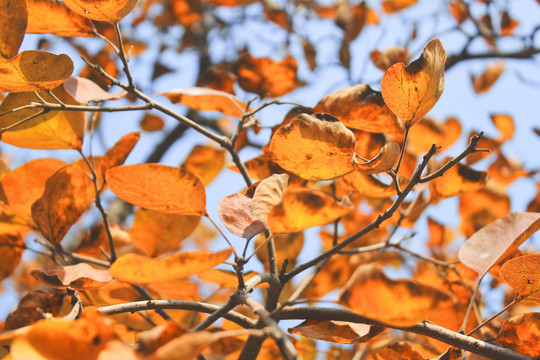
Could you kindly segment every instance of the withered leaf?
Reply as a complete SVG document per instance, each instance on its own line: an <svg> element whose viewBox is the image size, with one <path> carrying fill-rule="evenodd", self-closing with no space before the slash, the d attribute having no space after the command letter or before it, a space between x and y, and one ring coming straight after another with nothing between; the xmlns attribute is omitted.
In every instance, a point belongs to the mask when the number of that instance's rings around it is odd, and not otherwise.
<svg viewBox="0 0 540 360"><path fill-rule="evenodd" d="M103 286L112 280L112 278L108 270L98 270L85 263L81 263L75 265L54 267L44 272L37 270L33 270L31 273L32 276L43 283L52 287L61 289L70 287L76 290L83 290L95 288Z"/></svg>

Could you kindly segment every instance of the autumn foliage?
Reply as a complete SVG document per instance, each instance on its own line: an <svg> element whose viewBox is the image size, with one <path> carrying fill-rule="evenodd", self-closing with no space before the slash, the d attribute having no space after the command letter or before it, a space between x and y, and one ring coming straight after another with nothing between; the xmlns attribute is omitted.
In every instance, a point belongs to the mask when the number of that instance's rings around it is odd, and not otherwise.
<svg viewBox="0 0 540 360"><path fill-rule="evenodd" d="M533 182L538 171L509 156L505 145L516 141L520 123L508 113L492 113L490 119L499 136L487 136L458 119L468 108L440 122L429 115L439 102L456 64L482 60L486 71L471 75L469 87L480 97L489 92L508 67L499 58L528 59L540 51L534 44L534 34L520 33L520 19L504 2L463 0L442 1L438 15L451 27L428 34L421 18L410 16L424 5L414 0L387 0L375 5L368 1L152 0L0 0L0 275L5 285L3 301L17 297L18 305L6 310L0 334L0 357L9 360L125 359L130 360L227 359L499 359L530 360L540 355L540 314L533 309L540 301L540 256L530 240L540 228L540 195L527 194L516 204L509 188L518 181ZM386 24L396 18L403 27L387 48L365 49L375 40L372 30L379 29L381 42L397 31ZM347 74L345 82L321 83L316 76L332 66ZM458 52L448 32L463 34L469 39ZM521 40L523 49L506 52L504 39ZM335 49L328 49L324 36L331 36Z"/></svg>

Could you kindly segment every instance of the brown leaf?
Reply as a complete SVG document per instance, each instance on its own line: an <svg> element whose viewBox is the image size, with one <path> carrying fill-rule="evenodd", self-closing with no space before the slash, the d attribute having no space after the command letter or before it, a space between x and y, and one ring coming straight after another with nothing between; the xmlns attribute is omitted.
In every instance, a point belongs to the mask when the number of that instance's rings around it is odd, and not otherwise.
<svg viewBox="0 0 540 360"><path fill-rule="evenodd" d="M112 23L115 23L119 21L125 16L134 8L138 1L139 0L101 0L97 1L93 0L64 0L65 5L73 11L86 18L99 21L104 21Z"/></svg>
<svg viewBox="0 0 540 360"><path fill-rule="evenodd" d="M449 4L450 12L455 19L461 24L462 23L466 20L470 18L470 16L467 4L464 3L463 0L457 0L455 1L451 1Z"/></svg>
<svg viewBox="0 0 540 360"><path fill-rule="evenodd" d="M35 290L24 295L20 300L17 308L10 313L6 319L5 326L5 330L17 329L31 324L39 320L43 319L44 314L51 314L54 316L58 316L63 301L64 295L48 290Z"/></svg>
<svg viewBox="0 0 540 360"><path fill-rule="evenodd" d="M222 149L216 149L215 147L202 145L197 145L192 150L182 164L181 167L191 172L200 178L204 185L208 185L221 171L225 163L226 151Z"/></svg>
<svg viewBox="0 0 540 360"><path fill-rule="evenodd" d="M459 249L459 257L460 261L477 272L481 275L485 273L496 263L515 250L528 238L540 228L540 213L515 212L508 215L484 227L471 236Z"/></svg>
<svg viewBox="0 0 540 360"><path fill-rule="evenodd" d="M26 246L20 233L0 233L0 253L3 259L0 268L0 281L10 276L17 267L21 259L23 253L26 248Z"/></svg>
<svg viewBox="0 0 540 360"><path fill-rule="evenodd" d="M130 230L130 234L134 245L148 255L153 257L161 255L174 250L178 250L182 241L192 233L200 222L200 216L170 214L141 208L136 211L132 226Z"/></svg>
<svg viewBox="0 0 540 360"><path fill-rule="evenodd" d="M385 103L381 92L373 90L369 85L360 84L353 87L347 87L327 95L321 99L315 107L315 112L326 112L338 118L349 128L371 132L398 135L402 135L404 130L403 124L392 112Z"/></svg>
<svg viewBox="0 0 540 360"><path fill-rule="evenodd" d="M150 113L146 113L142 119L141 118L140 125L141 129L147 132L152 132L162 130L165 124L164 120L160 117L156 115Z"/></svg>
<svg viewBox="0 0 540 360"><path fill-rule="evenodd" d="M401 146L394 142L388 142L384 146L376 156L370 160L366 161L359 162L356 158L356 152L353 158L353 167L358 171L365 174L374 174L389 171L396 164L399 158L401 151Z"/></svg>
<svg viewBox="0 0 540 360"><path fill-rule="evenodd" d="M76 265L64 266L56 266L44 272L38 270L34 270L30 273L34 278L47 285L55 288L64 289L69 286L75 290L83 290L95 288L103 286L112 280L112 278L108 270L98 270L85 263L81 263Z"/></svg>
<svg viewBox="0 0 540 360"><path fill-rule="evenodd" d="M474 91L478 94L486 93L493 85L497 80L504 70L504 62L499 61L487 67L484 73L478 76L471 76L471 80L473 85Z"/></svg>
<svg viewBox="0 0 540 360"><path fill-rule="evenodd" d="M112 94L105 91L98 85L91 80L80 77L69 77L63 84L65 90L78 102L83 104L87 104L92 101L96 102L108 100L117 100L127 95L127 90L122 89Z"/></svg>
<svg viewBox="0 0 540 360"><path fill-rule="evenodd" d="M231 94L226 92L207 88L197 87L192 88L174 89L158 94L165 96L174 103L179 103L196 110L205 111L219 111L226 115L236 117L241 117L247 105Z"/></svg>
<svg viewBox="0 0 540 360"><path fill-rule="evenodd" d="M149 355L154 352L160 347L172 340L182 335L187 331L183 327L173 320L168 320L163 324L141 333L137 340L137 346L138 352L144 355Z"/></svg>
<svg viewBox="0 0 540 360"><path fill-rule="evenodd" d="M73 64L70 58L66 54L57 55L45 52L33 50L21 52L10 60L0 59L0 92L9 92L14 93L19 92L42 91L50 90L59 85L69 77L73 71Z"/></svg>
<svg viewBox="0 0 540 360"><path fill-rule="evenodd" d="M231 248L214 253L206 251L200 251L176 253L171 255L158 258L152 258L145 256L134 254L129 254L121 256L111 265L110 270L112 276L120 280L137 284L144 284L156 282L164 282L188 277L197 273L211 268L224 262L232 252Z"/></svg>
<svg viewBox="0 0 540 360"><path fill-rule="evenodd" d="M217 269L213 268L197 273L197 277L198 277L202 280L210 282L217 284L222 288L227 289L236 289L238 286L238 277L236 272L225 270ZM258 274L250 270L249 272L244 272L244 279L247 280ZM262 287L266 284L261 284Z"/></svg>
<svg viewBox="0 0 540 360"><path fill-rule="evenodd" d="M537 293L540 291L540 254L522 256L506 261L500 269L500 274L506 283L508 283L520 298L525 298L529 301L540 302L540 294Z"/></svg>
<svg viewBox="0 0 540 360"><path fill-rule="evenodd" d="M312 180L327 180L336 178L352 171L351 162L355 146L354 134L343 125L339 120L332 116L324 113L314 114L315 115L300 114L288 124L279 128L271 139L269 152L272 160L285 169L305 179Z"/></svg>
<svg viewBox="0 0 540 360"><path fill-rule="evenodd" d="M249 204L250 209L253 216L263 222L266 226L268 222L268 215L272 207L281 203L285 189L286 189L289 177L287 174L275 174L260 182L254 193L251 201Z"/></svg>
<svg viewBox="0 0 540 360"><path fill-rule="evenodd" d="M398 280L391 280L385 276L381 265L373 264L362 265L358 268L349 281L342 289L339 302L359 314L385 324L401 327L411 326L428 318L433 309L449 308L453 306L454 300L451 293L434 287L421 284L413 280L402 279Z"/></svg>
<svg viewBox="0 0 540 360"><path fill-rule="evenodd" d="M69 229L79 218L85 211L95 197L95 190L91 180L80 167L75 164L63 167L47 180L43 194L32 206L32 216L37 226L45 238L55 244L59 244L62 240Z"/></svg>
<svg viewBox="0 0 540 360"><path fill-rule="evenodd" d="M171 167L159 164L137 164L135 165L123 165L115 167L107 171L106 178L112 192L125 201L148 209L169 213L183 215L206 215L206 198L204 185L196 175L184 169Z"/></svg>
<svg viewBox="0 0 540 360"><path fill-rule="evenodd" d="M325 193L307 188L294 188L286 191L283 197L282 203L273 207L268 216L268 226L273 233L286 233L297 232L308 228L327 224L347 214L351 209L348 204L339 202Z"/></svg>
<svg viewBox="0 0 540 360"><path fill-rule="evenodd" d="M26 31L28 20L28 7L26 1L16 0L0 0L0 17L2 20L0 23L0 55L6 59L10 59L16 56L24 37Z"/></svg>
<svg viewBox="0 0 540 360"><path fill-rule="evenodd" d="M386 330L386 328L379 326L363 324L359 324L342 321L331 321L307 320L293 328L288 329L289 333L305 336L316 339L321 340L345 344L364 343Z"/></svg>
<svg viewBox="0 0 540 360"><path fill-rule="evenodd" d="M236 235L249 239L266 229L266 225L251 213L250 205L251 199L243 194L235 193L221 200L218 206L218 212L222 221L229 231Z"/></svg>
<svg viewBox="0 0 540 360"><path fill-rule="evenodd" d="M429 42L425 47L420 57L407 66L402 63L395 64L387 70L382 80L381 85L382 95L387 105L401 120L405 126L410 126L425 116L438 100L442 93L444 88L444 73L446 57L446 53L441 43L437 38Z"/></svg>
<svg viewBox="0 0 540 360"><path fill-rule="evenodd" d="M57 34L55 35L70 37L70 36L91 37L95 36L92 27L91 22L87 19L80 16L66 7L64 3L53 0L28 0L28 25L25 32L30 33Z"/></svg>
<svg viewBox="0 0 540 360"><path fill-rule="evenodd" d="M526 313L515 316L509 319L505 320L497 336L497 341L503 346L519 353L537 357L540 356L540 313L536 312Z"/></svg>
<svg viewBox="0 0 540 360"><path fill-rule="evenodd" d="M237 79L235 75L228 70L228 66L224 65L220 66L220 65L210 67L199 75L199 77L197 80L197 86L202 87L208 87L217 90L226 92L235 95L234 85Z"/></svg>

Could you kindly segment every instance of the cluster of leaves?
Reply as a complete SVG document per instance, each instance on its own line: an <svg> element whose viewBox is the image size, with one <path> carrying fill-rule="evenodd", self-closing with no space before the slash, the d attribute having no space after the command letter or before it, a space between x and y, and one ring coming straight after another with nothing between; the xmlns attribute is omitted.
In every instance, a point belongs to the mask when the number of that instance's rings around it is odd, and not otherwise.
<svg viewBox="0 0 540 360"><path fill-rule="evenodd" d="M366 84L353 84L325 95L312 107L276 100L306 84L299 79L297 59L289 54L278 60L254 56L245 48L235 51L233 60L210 54L213 33L223 34L251 20L243 14L228 22L227 11L259 9L259 21L283 28L287 35L286 45L298 41L310 70L317 70L316 47L296 29L300 20L333 21L341 32L340 63L351 71L351 48L365 26L379 24L379 16L390 16L416 4L414 0L383 0L381 13L362 2L354 5L345 0L325 6L307 0L283 5L252 0L146 0L137 7L137 0L0 0L0 92L6 93L0 105L0 141L22 148L45 150L76 150L79 159L70 163L54 158L37 158L11 170L3 159L0 168L0 242L2 279L11 278L21 295L19 305L7 316L0 339L6 359L124 359L151 360L207 358L314 358L326 350L326 358L385 359L475 359L482 357L526 360L540 355L540 317L529 308L540 300L540 255L519 247L540 228L540 198L533 199L526 212L510 212L510 199L504 187L534 173L507 160L500 147L514 136L514 121L509 115L495 114L491 119L501 135L495 140L473 132L466 147L455 157L441 156L461 137L461 124L455 117L440 123L426 116L443 94L446 70L460 61L485 57L529 57L540 51L531 45L518 53L497 52L497 40L511 36L518 23L490 1L480 1L486 13L472 16L470 1L449 1L449 9L461 32L468 21L475 31L460 54L448 56L439 38L428 41L419 57L412 61L405 46L370 53L374 65L383 71L379 92ZM145 42L124 37L118 22L132 12L131 29L150 23L165 32L179 24L184 28L178 53L196 50L199 60L197 86L159 92L171 102L189 108L187 115L152 98L137 85L132 66L137 55L145 51ZM428 217L429 239L424 254L410 248L400 234L413 227L430 206L450 197L459 197L460 232L468 239L459 247L450 228ZM93 155L91 134L100 129L104 112L115 118L120 111L144 112L139 126L145 133L114 134L116 143L101 156ZM209 215L206 188L223 171L236 181L240 172L246 190L215 200L222 225L245 242L230 241ZM40 50L19 51L26 33L55 34L84 58L86 65L75 78L72 58ZM165 118L179 122L145 162L123 165L141 138L164 127ZM194 146L179 168L158 163L162 155L190 129L214 143ZM277 105L294 105L261 145L252 140L266 125L257 117ZM509 296L503 310L486 320L481 314L490 291L506 283ZM319 226L322 251L299 265L297 259L304 246L304 230ZM505 68L497 63L472 80L475 92L487 92ZM493 48L486 54L469 53L469 44L479 37ZM388 264L410 271L410 278L390 279L385 272ZM490 149L497 157L484 172L469 167L489 155ZM155 59L152 80L174 71ZM245 148L259 148L258 156L243 162L239 153ZM322 298L335 302L334 307L298 306L303 302L315 303ZM304 320L287 332L278 323L284 319ZM95 36L103 47L94 54L84 45ZM482 300L479 287L487 274L493 279ZM319 340L345 344L324 350ZM240 100L250 92L264 99ZM262 262L261 272L245 271ZM495 13L502 17L497 26L491 20ZM125 102L122 106L104 105L117 100ZM264 306L254 293L263 292ZM52 46L46 36L40 47ZM223 120L202 113L226 115ZM188 240L196 250L185 251ZM162 44L161 52L167 51L171 44ZM35 252L22 262L23 253ZM234 164L225 169L228 156Z"/></svg>

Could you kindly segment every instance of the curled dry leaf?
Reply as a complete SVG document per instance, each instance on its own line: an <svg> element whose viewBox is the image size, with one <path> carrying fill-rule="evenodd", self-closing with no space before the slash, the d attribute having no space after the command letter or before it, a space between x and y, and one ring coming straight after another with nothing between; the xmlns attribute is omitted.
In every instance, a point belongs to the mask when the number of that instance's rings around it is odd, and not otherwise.
<svg viewBox="0 0 540 360"><path fill-rule="evenodd" d="M346 344L364 343L386 330L386 327L364 324L359 324L342 321L331 321L307 320L293 328L288 329L289 332L293 334L297 334L315 339L339 343Z"/></svg>
<svg viewBox="0 0 540 360"><path fill-rule="evenodd" d="M67 288L68 286L76 290L83 290L97 288L103 286L112 280L112 278L108 270L98 270L85 263L81 263L76 265L64 266L56 266L44 272L37 270L32 270L31 275L39 281L51 287L62 289Z"/></svg>
<svg viewBox="0 0 540 360"><path fill-rule="evenodd" d="M540 254L522 256L506 261L502 266L500 270L500 274L504 281L510 285L520 298L525 298L529 301L540 302L540 294L538 293L540 290Z"/></svg>
<svg viewBox="0 0 540 360"><path fill-rule="evenodd" d="M125 201L149 209L169 213L184 215L206 215L206 198L204 185L198 177L185 169L166 166L159 164L137 164L135 165L123 165L115 167L107 171L106 178L112 192Z"/></svg>
<svg viewBox="0 0 540 360"><path fill-rule="evenodd" d="M94 35L91 23L88 19L82 17L67 8L63 2L59 2L55 0L28 0L28 25L26 29L26 33L32 33L55 34L61 36L66 36L93 37Z"/></svg>
<svg viewBox="0 0 540 360"><path fill-rule="evenodd" d="M196 145L191 151L181 166L199 177L204 185L208 185L221 171L225 163L226 151L222 149L216 149L215 147L203 145Z"/></svg>
<svg viewBox="0 0 540 360"><path fill-rule="evenodd" d="M461 247L458 254L460 261L477 272L481 275L485 274L492 266L515 250L528 238L540 228L540 213L515 212L495 221L479 230L470 237Z"/></svg>
<svg viewBox="0 0 540 360"><path fill-rule="evenodd" d="M27 105L38 100L37 96L30 92L9 94L0 106L0 113L8 113L0 117L0 128L13 127L2 134L1 141L19 147L35 149L81 149L86 127L86 113L82 111L51 111L38 115L43 110L37 109L26 109L14 112L9 111ZM74 105L79 104L64 90L62 86L58 86L51 92L65 104ZM52 103L57 103L56 99L48 93L40 92L39 95L44 99ZM36 116L20 125L12 126L22 120L31 116Z"/></svg>
<svg viewBox="0 0 540 360"><path fill-rule="evenodd" d="M275 174L260 182L260 183L256 188L249 206L253 216L263 222L267 227L268 219L268 215L271 209L282 201L283 195L288 183L289 177L287 174Z"/></svg>
<svg viewBox="0 0 540 360"><path fill-rule="evenodd" d="M495 63L488 66L484 73L478 76L471 76L472 86L473 84L474 91L478 94L486 93L493 85L500 76L504 70L504 62L500 61Z"/></svg>
<svg viewBox="0 0 540 360"><path fill-rule="evenodd" d="M19 92L42 91L50 90L59 85L69 77L73 71L73 64L70 58L66 54L57 55L41 51L29 50L20 53L10 60L0 59L0 92L6 92L15 93Z"/></svg>
<svg viewBox="0 0 540 360"><path fill-rule="evenodd" d="M451 308L454 304L454 299L451 293L435 287L425 285L409 279L392 280L386 277L381 265L374 263L360 266L342 289L339 302L355 312L370 319L375 319L379 322L393 326L404 327L413 325L428 318L434 309Z"/></svg>
<svg viewBox="0 0 540 360"><path fill-rule="evenodd" d="M447 171L441 176L431 181L429 184L431 195L433 200L437 200L460 195L467 192L477 190L485 186L487 179L487 173L477 171L466 165L458 163ZM450 159L447 158L442 160L439 164L442 168Z"/></svg>
<svg viewBox="0 0 540 360"><path fill-rule="evenodd" d="M352 210L348 203L338 202L332 197L323 192L306 188L294 188L285 192L282 202L271 209L268 218L268 226L273 233L286 233L297 232L308 228L327 224L345 215Z"/></svg>
<svg viewBox="0 0 540 360"><path fill-rule="evenodd" d="M420 57L407 66L400 63L394 65L387 70L381 82L381 89L384 100L388 106L403 122L405 126L410 126L425 116L438 100L442 93L444 88L444 73L446 57L446 53L439 39L433 39L425 47Z"/></svg>
<svg viewBox="0 0 540 360"><path fill-rule="evenodd" d="M24 37L26 31L28 20L28 7L26 1L16 0L0 0L0 17L2 20L0 23L0 56L6 59L10 59L16 56Z"/></svg>
<svg viewBox="0 0 540 360"><path fill-rule="evenodd" d="M540 313L536 312L531 312L518 315L504 321L504 322L496 338L498 343L505 347L513 350L519 353L537 357L540 356Z"/></svg>
<svg viewBox="0 0 540 360"><path fill-rule="evenodd" d="M199 87L194 87L192 88L174 89L158 94L165 96L174 103L179 103L196 110L205 111L219 111L226 115L237 117L241 117L247 105L231 94L223 91Z"/></svg>
<svg viewBox="0 0 540 360"><path fill-rule="evenodd" d="M97 84L91 80L80 77L69 77L63 84L64 89L78 102L81 103L86 104L92 101L99 102L97 101L113 100L117 100L127 95L127 90L122 89L112 94L105 91Z"/></svg>
<svg viewBox="0 0 540 360"><path fill-rule="evenodd" d="M75 164L60 169L46 181L45 188L42 196L33 204L31 209L33 219L38 228L46 239L55 244L59 244L62 240L67 232L85 211L95 197L95 190L91 180L81 168Z"/></svg>
<svg viewBox="0 0 540 360"><path fill-rule="evenodd" d="M218 212L221 219L224 224L231 233L244 238L249 239L266 229L266 224L252 214L250 207L251 199L243 194L235 193L221 200L218 206Z"/></svg>
<svg viewBox="0 0 540 360"><path fill-rule="evenodd" d="M397 162L399 158L401 150L401 146L394 142L390 142L384 145L384 146L376 156L370 160L363 162L359 162L356 158L356 152L353 158L353 167L357 170L365 174L374 174L384 172L390 170Z"/></svg>
<svg viewBox="0 0 540 360"><path fill-rule="evenodd" d="M381 92L373 90L369 85L360 84L353 87L347 87L327 95L321 99L315 107L315 112L326 112L338 118L349 128L371 132L398 135L403 134L404 127L402 123L392 112L385 103Z"/></svg>
<svg viewBox="0 0 540 360"><path fill-rule="evenodd" d="M325 113L319 113L313 115L301 114L296 117L287 125L280 127L271 138L269 151L272 160L285 169L305 179L312 180L327 180L336 178L352 171L351 160L354 152L355 144L354 134L343 125L337 118Z"/></svg>
<svg viewBox="0 0 540 360"><path fill-rule="evenodd" d="M182 252L158 258L152 258L136 254L129 254L121 256L111 265L110 270L111 275L117 279L131 283L140 284L169 281L188 277L197 273L211 268L224 262L232 252L231 248L214 253L207 251Z"/></svg>
<svg viewBox="0 0 540 360"><path fill-rule="evenodd" d="M119 21L124 17L134 8L138 1L139 0L102 0L98 1L92 0L63 0L64 4L74 12L86 18L99 21L104 21L112 23L115 23Z"/></svg>

